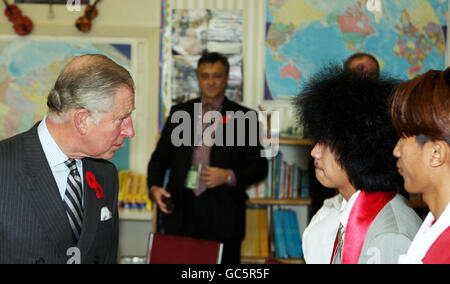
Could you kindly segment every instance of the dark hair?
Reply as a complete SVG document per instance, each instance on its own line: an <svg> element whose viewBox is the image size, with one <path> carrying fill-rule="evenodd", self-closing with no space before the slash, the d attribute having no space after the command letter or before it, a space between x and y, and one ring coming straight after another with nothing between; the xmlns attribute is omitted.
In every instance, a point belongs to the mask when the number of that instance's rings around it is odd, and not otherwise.
<svg viewBox="0 0 450 284"><path fill-rule="evenodd" d="M295 100L295 104L298 110L300 124L304 125L305 136L312 139L317 143L322 143L330 148L335 155L337 161L347 173L349 180L355 188L368 192L381 191L401 191L403 182L397 171L395 158L392 153L398 139L390 119L388 101L389 96L392 90L399 82L395 79L384 77L377 79L365 77L354 77L343 71L342 67L337 65L329 65L324 68L312 78Z"/></svg>
<svg viewBox="0 0 450 284"><path fill-rule="evenodd" d="M410 137L415 136L419 137L418 142L422 144L429 140L443 140L450 144L450 67L443 71L431 70L420 76L412 80L400 84L395 90L393 94L391 106L391 113L394 126L398 134L403 137Z"/></svg>
<svg viewBox="0 0 450 284"><path fill-rule="evenodd" d="M197 71L201 64L208 63L212 63L220 62L225 66L226 70L226 74L228 74L230 69L230 65L228 61L227 57L219 53L215 52L209 52L205 53L204 53L198 62L197 69Z"/></svg>
<svg viewBox="0 0 450 284"><path fill-rule="evenodd" d="M378 78L380 74L380 67L378 61L373 55L366 53L359 52L354 54L347 58L347 59L344 63L344 71L348 73L350 73L354 75L365 76L373 77L374 78ZM355 70L350 67L351 63L355 60L360 59L364 59L362 58L366 58L372 61L376 65L376 69L373 71L362 70L360 69Z"/></svg>

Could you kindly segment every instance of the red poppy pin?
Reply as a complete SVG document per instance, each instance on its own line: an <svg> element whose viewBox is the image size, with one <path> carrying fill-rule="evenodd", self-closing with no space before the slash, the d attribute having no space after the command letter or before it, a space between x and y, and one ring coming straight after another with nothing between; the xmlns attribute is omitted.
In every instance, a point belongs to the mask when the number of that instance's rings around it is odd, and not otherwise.
<svg viewBox="0 0 450 284"><path fill-rule="evenodd" d="M222 122L223 124L227 124L230 118L228 116L224 115L222 117Z"/></svg>
<svg viewBox="0 0 450 284"><path fill-rule="evenodd" d="M89 171L86 171L86 178L88 185L91 189L94 189L96 193L96 197L99 199L103 199L104 197L104 195L103 190L101 186L97 181L93 173Z"/></svg>

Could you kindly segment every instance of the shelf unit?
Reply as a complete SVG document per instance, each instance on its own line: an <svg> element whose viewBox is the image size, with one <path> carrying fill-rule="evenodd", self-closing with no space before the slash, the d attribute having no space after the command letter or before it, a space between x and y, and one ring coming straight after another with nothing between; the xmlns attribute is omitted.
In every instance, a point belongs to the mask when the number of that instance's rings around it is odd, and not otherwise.
<svg viewBox="0 0 450 284"><path fill-rule="evenodd" d="M279 140L279 144L281 145L285 145L302 146L313 146L313 141L309 139L304 139L289 137L280 137Z"/></svg>
<svg viewBox="0 0 450 284"><path fill-rule="evenodd" d="M256 199L252 199L248 200L247 204L264 205L311 205L312 201L311 199L297 198L299 199L281 199L263 198L260 198Z"/></svg>
<svg viewBox="0 0 450 284"><path fill-rule="evenodd" d="M273 216L273 206L280 205L291 205L298 206L300 205L307 206L311 205L312 201L311 199L305 199L301 198L295 199L283 199L261 198L256 199L251 199L247 201L247 204L256 205L267 205L269 208L269 212L270 216ZM262 257L242 257L240 262L245 263L262 264L266 263L267 259ZM269 257L278 261L282 263L289 264L305 264L304 259L293 259L275 258L274 255L270 255ZM274 240L273 233L273 224L270 220L271 225L269 231L269 245L270 247Z"/></svg>
<svg viewBox="0 0 450 284"><path fill-rule="evenodd" d="M119 220L122 221L152 221L152 217L153 213L149 211L144 210L130 209L119 209Z"/></svg>
<svg viewBox="0 0 450 284"><path fill-rule="evenodd" d="M278 139L271 137L273 138L267 139L265 139L264 142L267 146L267 144L272 144L277 143L280 145L302 146L311 146L313 145L313 141L309 139L305 139L290 137L279 137Z"/></svg>
<svg viewBox="0 0 450 284"><path fill-rule="evenodd" d="M303 198L289 199L260 198L254 198L247 201L247 205L260 205L268 207L269 221L269 258L273 259L279 262L289 264L303 264L305 263L304 259L284 259L276 258L270 248L271 248L274 243L273 213L274 206L309 206L312 204L312 200ZM270 142L277 142L280 146L301 147L310 147L313 145L313 141L308 139L303 139L291 137L279 137L277 141L277 139L270 139ZM267 259L262 257L248 257L244 256L241 260L242 263L252 263L259 264L266 263ZM301 159L303 158L299 156L297 160Z"/></svg>
<svg viewBox="0 0 450 284"><path fill-rule="evenodd" d="M148 252L148 240L149 236L152 231L153 219L153 213L148 211L136 209L119 209L119 233L118 256L118 263L122 263L126 257L136 257L140 259L145 259Z"/></svg>
<svg viewBox="0 0 450 284"><path fill-rule="evenodd" d="M241 263L261 264L265 264L267 261L267 259L259 257L242 257L241 259ZM274 260L276 260L282 263L287 264L305 264L305 263L304 259L286 259L278 258Z"/></svg>

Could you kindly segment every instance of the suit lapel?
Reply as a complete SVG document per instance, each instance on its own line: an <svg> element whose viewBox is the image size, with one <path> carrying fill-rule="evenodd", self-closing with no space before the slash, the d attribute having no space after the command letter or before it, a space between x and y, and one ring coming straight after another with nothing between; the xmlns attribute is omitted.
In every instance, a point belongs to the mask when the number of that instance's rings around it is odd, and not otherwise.
<svg viewBox="0 0 450 284"><path fill-rule="evenodd" d="M36 215L41 221L44 230L56 246L65 251L73 245L72 231L70 227L60 194L44 153L37 133L37 123L32 129L25 134L24 139L24 159L25 166L24 181L27 185L29 195L31 201L30 206L34 208Z"/></svg>
<svg viewBox="0 0 450 284"><path fill-rule="evenodd" d="M185 149L184 154L184 161L179 161L185 165L185 170L182 171L187 173L190 167L192 161L192 157L195 145L195 139L196 131L195 124L197 123L197 119L195 111L195 104L197 103L201 103L200 99L195 99L192 104L189 104L186 110L189 114L189 116L191 119L191 145L186 147L182 148ZM183 180L183 187L184 185L184 178ZM200 110L201 112L201 107Z"/></svg>
<svg viewBox="0 0 450 284"><path fill-rule="evenodd" d="M223 117L225 117L227 111L232 111L231 105L229 100L225 96L224 99L222 106L220 110L222 118L222 123L218 126L217 131L221 132L222 137L221 137L223 145L221 146L217 146L215 142L211 148L210 157L210 165L220 165L220 164L224 159L223 155L225 155L228 153L225 151L218 151L218 147L222 147L222 149L226 149L229 147L225 147L227 143L226 128L226 123L223 123ZM228 119L226 121L228 124ZM236 123L235 121L235 125L236 127Z"/></svg>
<svg viewBox="0 0 450 284"><path fill-rule="evenodd" d="M96 235L98 226L100 221L100 217L101 209L104 203L102 200L97 198L95 190L90 187L89 186L86 179L86 172L91 172L95 177L98 183L103 186L104 185L103 178L100 174L95 171L92 166L92 162L89 162L89 159L83 159L83 187L85 202L85 207L84 212L82 233L78 244L80 248L86 250L84 251L89 251L89 249L92 245Z"/></svg>

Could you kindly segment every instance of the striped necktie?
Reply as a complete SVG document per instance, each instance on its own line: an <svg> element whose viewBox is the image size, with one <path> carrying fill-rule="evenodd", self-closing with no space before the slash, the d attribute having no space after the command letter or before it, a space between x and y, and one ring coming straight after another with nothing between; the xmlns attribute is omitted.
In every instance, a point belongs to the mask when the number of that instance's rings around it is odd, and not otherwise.
<svg viewBox="0 0 450 284"><path fill-rule="evenodd" d="M76 161L73 159L68 159L64 164L69 168L70 172L68 176L65 195L64 198L64 205L74 236L77 242L79 239L81 234L83 217L82 196L82 187L81 178L76 165Z"/></svg>
<svg viewBox="0 0 450 284"><path fill-rule="evenodd" d="M338 233L338 241L336 253L333 264L334 263L341 263L342 261L342 253L344 241L345 229L341 222L339 228Z"/></svg>

